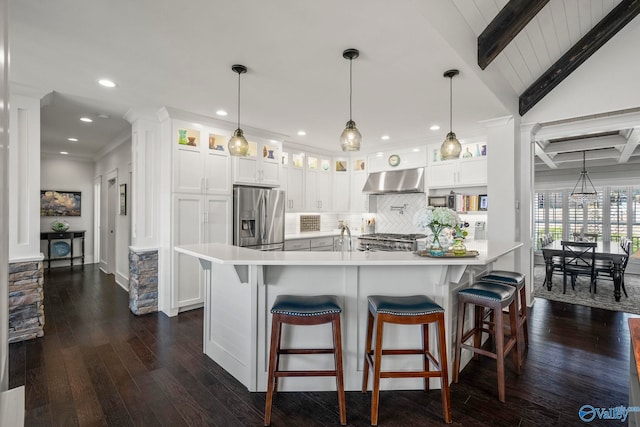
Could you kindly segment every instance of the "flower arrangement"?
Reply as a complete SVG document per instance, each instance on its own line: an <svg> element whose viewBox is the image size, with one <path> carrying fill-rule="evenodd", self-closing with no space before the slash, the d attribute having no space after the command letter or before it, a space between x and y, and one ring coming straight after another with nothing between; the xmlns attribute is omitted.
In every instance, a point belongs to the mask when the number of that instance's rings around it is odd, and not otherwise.
<svg viewBox="0 0 640 427"><path fill-rule="evenodd" d="M419 210L414 216L414 224L419 230L424 231L430 230L433 235L433 239L429 250L432 256L443 256L446 250L440 245L440 233L446 228L451 228L457 231L456 228L459 227L460 220L456 212L451 209L443 207L433 207L429 206Z"/></svg>

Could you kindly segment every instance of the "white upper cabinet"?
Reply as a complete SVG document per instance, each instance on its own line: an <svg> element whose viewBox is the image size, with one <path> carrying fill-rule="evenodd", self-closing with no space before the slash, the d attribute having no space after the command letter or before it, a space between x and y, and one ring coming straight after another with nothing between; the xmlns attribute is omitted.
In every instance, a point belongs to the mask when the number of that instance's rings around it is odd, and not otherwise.
<svg viewBox="0 0 640 427"><path fill-rule="evenodd" d="M207 194L230 194L231 190L230 177L230 161L225 142L228 137L222 131L214 129L193 129L183 125L179 122L174 122L171 141L174 148L173 175L173 192Z"/></svg>
<svg viewBox="0 0 640 427"><path fill-rule="evenodd" d="M368 212L369 206L369 196L362 193L362 191L368 175L365 159L354 158L350 160L351 166L350 183L351 181L351 195L350 212Z"/></svg>
<svg viewBox="0 0 640 427"><path fill-rule="evenodd" d="M466 187L473 186L487 186L487 164L486 149L484 145L478 144L463 145L461 158L452 160L441 160L439 157L439 152L437 147L430 147L431 153L427 170L427 185L429 189L446 188Z"/></svg>
<svg viewBox="0 0 640 427"><path fill-rule="evenodd" d="M314 154L307 154L307 158L305 204L306 209L312 211L326 211L331 209L331 161L328 157L324 157Z"/></svg>
<svg viewBox="0 0 640 427"><path fill-rule="evenodd" d="M233 157L234 165L234 183L272 187L278 187L281 183L281 155L282 147L281 143L276 141L262 142L249 141L249 151L245 157Z"/></svg>
<svg viewBox="0 0 640 427"><path fill-rule="evenodd" d="M304 191L305 187L304 176L304 170L306 154L302 152L293 151L289 152L283 152L282 157L282 186L286 193L286 199L285 208L287 212L298 212L304 210Z"/></svg>

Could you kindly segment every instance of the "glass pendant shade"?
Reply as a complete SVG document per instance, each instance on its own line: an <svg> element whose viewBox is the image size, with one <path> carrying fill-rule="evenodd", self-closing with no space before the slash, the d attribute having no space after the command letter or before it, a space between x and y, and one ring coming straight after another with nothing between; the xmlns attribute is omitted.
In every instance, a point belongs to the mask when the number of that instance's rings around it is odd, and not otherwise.
<svg viewBox="0 0 640 427"><path fill-rule="evenodd" d="M240 127L240 75L247 72L247 68L242 65L236 64L232 66L232 71L238 74L238 125L233 135L228 142L228 149L231 156L246 156L248 152L249 146L248 141L246 140Z"/></svg>
<svg viewBox="0 0 640 427"><path fill-rule="evenodd" d="M349 72L350 76L349 81L349 120L346 124L346 126L340 137L340 144L342 151L359 151L361 146L362 136L358 130L355 123L352 119L352 61L359 56L359 50L351 48L343 51L343 57L349 60Z"/></svg>
<svg viewBox="0 0 640 427"><path fill-rule="evenodd" d="M585 153L583 150L583 167L578 180L574 188L569 197L570 200L575 202L579 204L592 203L597 201L597 193L594 186L591 181L586 170Z"/></svg>
<svg viewBox="0 0 640 427"><path fill-rule="evenodd" d="M452 83L453 77L459 74L459 70L452 69L445 72L443 76L450 79L450 130L441 146L440 151L441 158L444 160L458 159L462 150L461 144L452 129L452 113L453 109L452 92Z"/></svg>
<svg viewBox="0 0 640 427"><path fill-rule="evenodd" d="M445 160L455 159L459 158L462 149L461 144L458 140L454 132L449 132L446 136L445 140L442 144L440 150L442 159Z"/></svg>
<svg viewBox="0 0 640 427"><path fill-rule="evenodd" d="M346 124L346 126L340 137L340 143L342 151L359 151L362 137L356 126L355 121L349 120Z"/></svg>
<svg viewBox="0 0 640 427"><path fill-rule="evenodd" d="M230 155L235 156L246 156L249 148L248 142L244 136L242 130L239 128L234 131L232 138L228 141L228 148Z"/></svg>

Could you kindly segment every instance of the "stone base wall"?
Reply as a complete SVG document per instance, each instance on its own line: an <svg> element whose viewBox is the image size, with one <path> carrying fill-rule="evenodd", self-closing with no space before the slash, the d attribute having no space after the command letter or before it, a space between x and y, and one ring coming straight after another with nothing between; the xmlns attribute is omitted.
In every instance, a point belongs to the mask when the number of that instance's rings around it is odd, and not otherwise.
<svg viewBox="0 0 640 427"><path fill-rule="evenodd" d="M130 249L129 256L129 303L130 309L134 314L139 315L158 311L158 254L157 250L152 251L136 252Z"/></svg>
<svg viewBox="0 0 640 427"><path fill-rule="evenodd" d="M44 315L44 299L43 286L44 278L42 261L30 261L26 262L9 263L9 278L8 282L9 300L9 343L27 340L43 336L45 320Z"/></svg>

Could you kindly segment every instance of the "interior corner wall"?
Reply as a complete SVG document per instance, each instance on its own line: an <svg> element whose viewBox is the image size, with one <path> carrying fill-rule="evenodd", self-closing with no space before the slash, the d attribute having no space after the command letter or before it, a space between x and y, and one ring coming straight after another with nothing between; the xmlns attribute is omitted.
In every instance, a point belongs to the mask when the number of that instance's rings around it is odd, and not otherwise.
<svg viewBox="0 0 640 427"><path fill-rule="evenodd" d="M42 156L40 167L40 190L69 191L81 191L81 217L70 216L61 218L70 223L70 230L85 230L85 264L95 263L93 251L93 226L94 208L93 181L95 164L91 161L85 161L64 157L54 157ZM40 231L51 231L51 224L57 217L40 217ZM53 261L51 267L69 265L68 261ZM47 254L46 242L40 241L40 252ZM79 241L74 241L75 245L79 245Z"/></svg>
<svg viewBox="0 0 640 427"><path fill-rule="evenodd" d="M131 243L131 202L132 186L130 181L132 160L132 149L130 137L97 161L90 180L91 188L93 188L94 177L102 176L101 189L102 209L100 221L101 227L100 242L107 243L107 232L106 203L108 188L108 173L117 169L117 190L122 184L126 184L126 214L117 214L115 220L115 280L124 289L128 290L129 278L129 247ZM102 252L101 256L103 259L106 252Z"/></svg>

